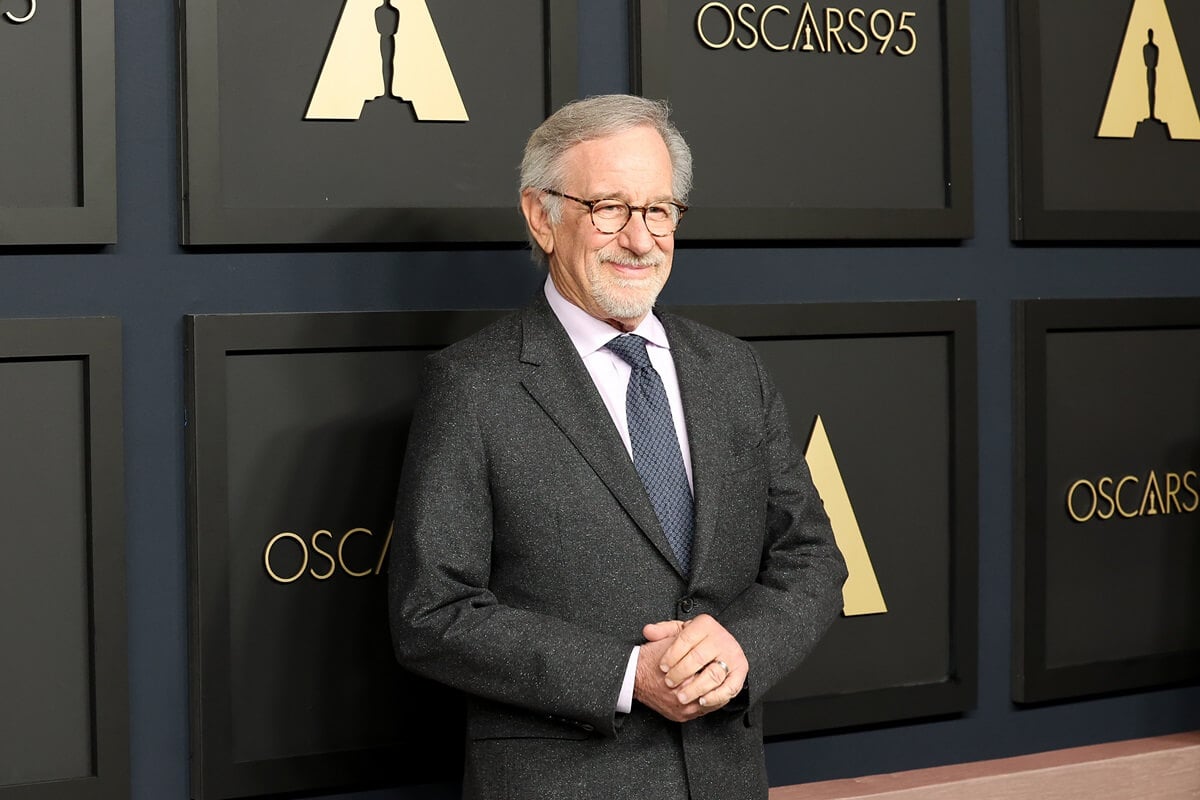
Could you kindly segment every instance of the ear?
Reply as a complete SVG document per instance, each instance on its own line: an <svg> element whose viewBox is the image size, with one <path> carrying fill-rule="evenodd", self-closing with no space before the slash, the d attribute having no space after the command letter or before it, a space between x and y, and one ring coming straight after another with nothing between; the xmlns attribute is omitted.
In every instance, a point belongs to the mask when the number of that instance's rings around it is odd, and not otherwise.
<svg viewBox="0 0 1200 800"><path fill-rule="evenodd" d="M547 255L553 252L554 246L554 234L550 219L542 203L541 192L535 189L527 189L522 192L521 201L521 207L529 229L533 238Z"/></svg>

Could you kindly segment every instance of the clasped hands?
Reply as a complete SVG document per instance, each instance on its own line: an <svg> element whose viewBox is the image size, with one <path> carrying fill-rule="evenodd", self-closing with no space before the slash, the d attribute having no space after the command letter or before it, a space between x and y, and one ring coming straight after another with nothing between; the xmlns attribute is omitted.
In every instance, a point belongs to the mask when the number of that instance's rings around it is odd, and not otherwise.
<svg viewBox="0 0 1200 800"><path fill-rule="evenodd" d="M671 620L646 625L642 630L646 641L640 648L634 686L634 698L670 720L682 722L697 718L725 706L740 692L747 678L749 665L741 646L729 631L710 615L704 614L686 622Z"/></svg>

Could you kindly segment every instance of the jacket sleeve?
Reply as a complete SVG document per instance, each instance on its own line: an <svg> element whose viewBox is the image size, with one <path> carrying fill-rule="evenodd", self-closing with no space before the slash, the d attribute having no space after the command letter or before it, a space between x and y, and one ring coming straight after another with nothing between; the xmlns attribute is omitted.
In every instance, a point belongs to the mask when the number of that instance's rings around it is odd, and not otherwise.
<svg viewBox="0 0 1200 800"><path fill-rule="evenodd" d="M502 604L489 589L493 528L488 454L475 404L478 389L440 354L427 360L422 391L413 420L400 483L389 567L389 608L394 649L403 667L474 695L523 708L549 719L614 736L617 725L615 707L630 652L630 644L545 614Z"/></svg>
<svg viewBox="0 0 1200 800"><path fill-rule="evenodd" d="M749 704L755 704L810 653L842 606L841 588L848 574L821 500L815 488L806 463L791 438L785 405L769 376L751 348L761 387L765 455L769 474L765 534L759 577L730 603L717 617L743 648L750 665L748 678Z"/></svg>

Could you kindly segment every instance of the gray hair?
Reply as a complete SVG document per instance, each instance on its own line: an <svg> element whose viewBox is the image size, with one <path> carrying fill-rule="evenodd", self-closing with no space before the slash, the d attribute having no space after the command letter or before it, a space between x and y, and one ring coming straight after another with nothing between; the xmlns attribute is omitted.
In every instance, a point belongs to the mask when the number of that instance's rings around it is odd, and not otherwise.
<svg viewBox="0 0 1200 800"><path fill-rule="evenodd" d="M690 149L680 133L670 120L670 110L666 101L656 101L637 96L613 94L590 97L567 104L550 116L533 131L526 145L520 171L520 189L561 189L565 181L564 169L565 153L577 144L614 135L644 125L649 126L659 133L667 147L672 167L672 192L674 199L685 203L692 187L692 158ZM540 200L551 221L556 224L561 221L562 199L545 193ZM543 262L547 257L531 234L527 231L534 261Z"/></svg>

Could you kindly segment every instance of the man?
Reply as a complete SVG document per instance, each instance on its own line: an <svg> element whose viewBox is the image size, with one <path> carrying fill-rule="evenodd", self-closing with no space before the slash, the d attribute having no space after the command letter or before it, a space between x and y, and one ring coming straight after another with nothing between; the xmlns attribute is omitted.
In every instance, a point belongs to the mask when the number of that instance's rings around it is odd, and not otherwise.
<svg viewBox="0 0 1200 800"><path fill-rule="evenodd" d="M522 163L521 204L536 257L547 262L550 276L529 307L430 358L401 481L389 578L394 644L402 665L469 693L464 797L473 798L623 798L744 800L767 797L760 722L762 695L803 660L838 609L845 569L809 474L790 438L782 402L749 344L652 308L671 270L674 238L691 182L691 155L662 104L635 97L606 95L567 105L533 131Z"/></svg>

